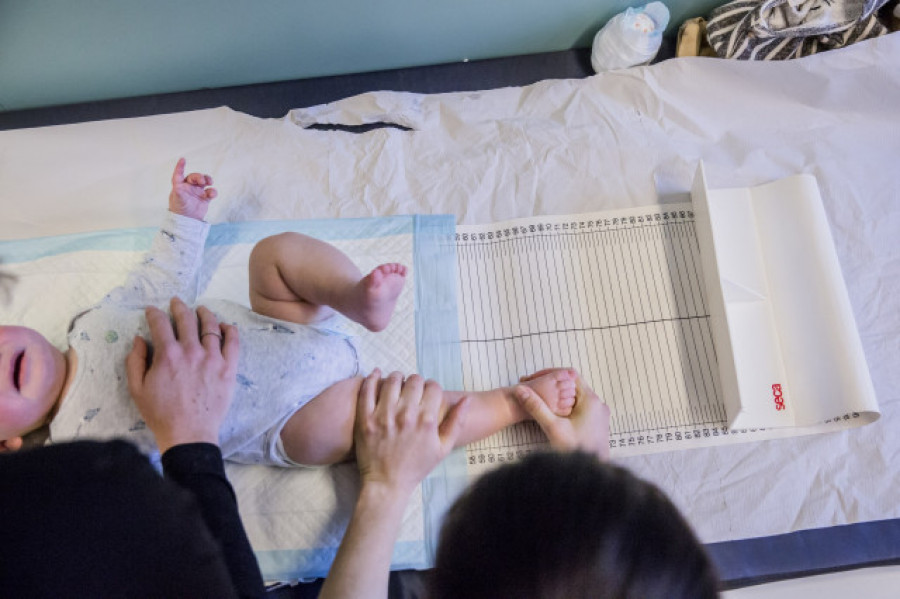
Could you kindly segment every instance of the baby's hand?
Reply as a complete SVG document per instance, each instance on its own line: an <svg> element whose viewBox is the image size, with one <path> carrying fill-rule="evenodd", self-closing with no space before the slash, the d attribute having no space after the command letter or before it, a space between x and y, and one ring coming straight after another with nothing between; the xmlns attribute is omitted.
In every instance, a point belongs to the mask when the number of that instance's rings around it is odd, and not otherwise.
<svg viewBox="0 0 900 599"><path fill-rule="evenodd" d="M576 398L576 382L577 374L573 369L556 368L542 370L538 372L521 378L520 382L533 390L556 416L567 417L571 414Z"/></svg>
<svg viewBox="0 0 900 599"><path fill-rule="evenodd" d="M176 165L172 178L172 190L169 197L169 210L174 213L199 220L203 220L207 212L209 202L217 196L217 191L211 187L213 181L210 176L199 173L194 173L184 176L185 158L180 158Z"/></svg>

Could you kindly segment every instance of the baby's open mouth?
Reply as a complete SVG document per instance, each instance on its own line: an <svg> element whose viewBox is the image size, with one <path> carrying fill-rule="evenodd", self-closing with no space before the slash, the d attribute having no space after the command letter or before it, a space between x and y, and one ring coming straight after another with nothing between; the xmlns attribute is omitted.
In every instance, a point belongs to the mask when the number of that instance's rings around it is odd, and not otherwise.
<svg viewBox="0 0 900 599"><path fill-rule="evenodd" d="M22 365L24 358L24 350L16 358L14 364L13 380L16 390L19 391L21 390L21 385L20 376L21 378Z"/></svg>

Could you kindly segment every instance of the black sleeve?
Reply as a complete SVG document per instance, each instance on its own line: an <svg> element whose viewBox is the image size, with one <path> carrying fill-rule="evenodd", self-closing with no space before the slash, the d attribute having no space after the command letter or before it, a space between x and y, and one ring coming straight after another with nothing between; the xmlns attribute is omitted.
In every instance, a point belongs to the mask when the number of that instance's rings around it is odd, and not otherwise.
<svg viewBox="0 0 900 599"><path fill-rule="evenodd" d="M234 570L229 571L225 549L204 521L200 498L173 481L163 479L136 447L124 441L81 441L0 454L0 596L20 599L54 597L146 597L163 598L206 597L229 598L237 596ZM251 583L239 579L240 590L251 597L261 595L258 570ZM235 514L233 528L240 537L243 532ZM250 569L256 565L248 548ZM230 502L232 513L236 512L232 495Z"/></svg>
<svg viewBox="0 0 900 599"><path fill-rule="evenodd" d="M162 457L162 465L165 476L193 494L199 503L203 518L208 528L221 547L236 590L241 597L261 597L266 594L260 571L239 515L236 496L232 487L225 475L221 451L216 445L205 443L193 443L172 447Z"/></svg>

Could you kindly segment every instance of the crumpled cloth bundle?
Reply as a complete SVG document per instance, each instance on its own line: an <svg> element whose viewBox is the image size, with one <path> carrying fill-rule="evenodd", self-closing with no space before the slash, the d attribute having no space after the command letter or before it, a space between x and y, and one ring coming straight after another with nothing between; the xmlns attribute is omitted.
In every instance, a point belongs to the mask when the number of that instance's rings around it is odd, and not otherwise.
<svg viewBox="0 0 900 599"><path fill-rule="evenodd" d="M747 60L780 60L796 58L848 45L858 41L885 34L889 31L877 18L876 11L889 0L735 0L713 9L706 27L709 41L719 57Z"/></svg>

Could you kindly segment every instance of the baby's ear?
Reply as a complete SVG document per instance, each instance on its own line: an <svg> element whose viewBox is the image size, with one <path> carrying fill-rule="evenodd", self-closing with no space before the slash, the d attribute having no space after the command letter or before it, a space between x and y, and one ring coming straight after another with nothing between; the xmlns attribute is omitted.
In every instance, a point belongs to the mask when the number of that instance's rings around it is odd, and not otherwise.
<svg viewBox="0 0 900 599"><path fill-rule="evenodd" d="M23 443L23 437L12 437L11 439L5 440L0 440L0 452L9 451L17 451L22 447Z"/></svg>

